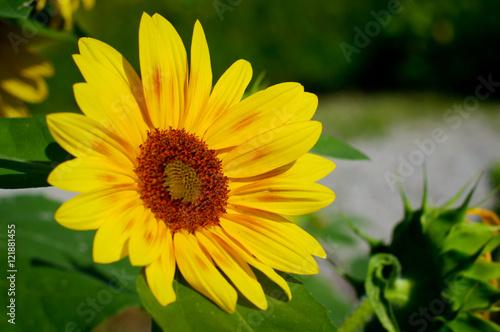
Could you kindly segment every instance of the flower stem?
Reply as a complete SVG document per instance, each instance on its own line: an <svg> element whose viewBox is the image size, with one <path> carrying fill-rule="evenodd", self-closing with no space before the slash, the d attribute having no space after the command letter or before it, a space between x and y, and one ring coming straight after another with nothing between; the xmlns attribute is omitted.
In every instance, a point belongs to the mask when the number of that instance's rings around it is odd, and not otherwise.
<svg viewBox="0 0 500 332"><path fill-rule="evenodd" d="M338 329L338 332L353 332L359 329L368 319L374 312L372 307L368 299L369 298L365 298L358 307L343 323Z"/></svg>

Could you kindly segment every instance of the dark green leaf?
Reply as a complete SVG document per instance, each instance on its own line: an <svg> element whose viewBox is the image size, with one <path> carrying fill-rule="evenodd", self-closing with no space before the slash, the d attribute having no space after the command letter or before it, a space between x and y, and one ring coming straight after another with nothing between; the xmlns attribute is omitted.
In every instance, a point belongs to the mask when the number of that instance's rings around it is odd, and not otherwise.
<svg viewBox="0 0 500 332"><path fill-rule="evenodd" d="M163 330L171 332L180 331L184 332L195 331L240 331L244 332L251 331L278 331L337 331L328 317L327 310L315 300L302 284L289 276L287 277L293 296L292 301L286 301L286 296L279 287L270 281L261 274L257 274L267 296L269 307L267 311L262 311L256 308L241 296L235 313L231 314L226 313L209 300L186 284L179 274L174 282L174 289L177 295L177 301L165 307L161 306L152 294L142 273L137 278L137 289L144 307Z"/></svg>
<svg viewBox="0 0 500 332"><path fill-rule="evenodd" d="M459 315L456 319L446 325L450 329L454 332L500 332L500 327L496 324L473 315L469 313L464 313Z"/></svg>
<svg viewBox="0 0 500 332"><path fill-rule="evenodd" d="M371 257L369 264L367 277L365 283L366 294L377 317L382 326L389 332L399 332L399 327L396 318L395 318L392 306L386 296L389 291L394 288L395 283L401 272L401 266L396 257L390 254L380 253Z"/></svg>
<svg viewBox="0 0 500 332"><path fill-rule="evenodd" d="M302 281L304 285L313 295L317 300L327 308L330 309L329 316L335 325L338 326L343 322L345 318L351 311L353 306L352 299L347 296L342 290L341 285L331 282L330 276L324 276L321 275L317 276L306 276Z"/></svg>
<svg viewBox="0 0 500 332"><path fill-rule="evenodd" d="M0 188L5 188L10 189L48 186L46 179L51 170L61 162L73 158L56 143L50 134L45 120L45 116L36 116L28 118L0 118Z"/></svg>
<svg viewBox="0 0 500 332"><path fill-rule="evenodd" d="M40 36L49 38L53 40L69 41L75 44L77 43L78 38L73 31L58 30L45 25L40 24L35 20L28 18L21 18L17 20L17 25L24 28L24 29L32 34L36 34L36 37ZM48 19L49 14L45 13L44 14L34 15L37 16L41 19L45 19L46 14ZM31 36L33 35L26 34L25 38L35 38ZM53 47L57 44L51 42L50 46Z"/></svg>
<svg viewBox="0 0 500 332"><path fill-rule="evenodd" d="M27 17L30 13L32 9L32 1L26 0L0 0L0 17L11 18L23 18Z"/></svg>
<svg viewBox="0 0 500 332"><path fill-rule="evenodd" d="M135 290L135 280L138 272L138 268L132 268L126 260L112 264L100 265L92 263L92 240L94 231L80 232L66 229L54 222L53 215L59 203L37 196L24 196L26 197L4 198L0 200L0 215L4 216L0 222L0 248L1 252L7 252L7 233L8 225L15 225L15 280L16 322L15 327L2 318L0 322L0 331L79 331L90 331L107 317L113 315L127 307L140 305L140 301ZM6 268L4 268L0 279L0 292L5 295L10 286L5 276Z"/></svg>
<svg viewBox="0 0 500 332"><path fill-rule="evenodd" d="M500 290L492 285L491 283L472 279L464 277L457 277L451 281L448 288L444 294L452 303L451 303L453 311L461 309L462 311L475 310L488 310L493 305L500 300Z"/></svg>
<svg viewBox="0 0 500 332"><path fill-rule="evenodd" d="M474 264L467 270L462 273L463 276L473 279L486 281L500 278L500 263L494 262L481 261Z"/></svg>
<svg viewBox="0 0 500 332"><path fill-rule="evenodd" d="M493 232L498 230L498 227L491 226L475 223L462 223L453 227L448 236L443 241L441 253L444 253L451 250L455 250L472 256L480 248L484 246L493 237Z"/></svg>
<svg viewBox="0 0 500 332"><path fill-rule="evenodd" d="M315 146L312 148L310 152L313 153L340 159L359 160L370 160L367 156L358 150L350 146L346 143L342 141L327 135L322 134L319 139Z"/></svg>

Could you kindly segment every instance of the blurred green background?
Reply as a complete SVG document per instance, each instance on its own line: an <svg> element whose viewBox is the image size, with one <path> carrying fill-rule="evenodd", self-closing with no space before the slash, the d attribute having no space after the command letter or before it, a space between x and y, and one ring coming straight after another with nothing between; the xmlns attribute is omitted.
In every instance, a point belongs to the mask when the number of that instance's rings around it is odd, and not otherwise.
<svg viewBox="0 0 500 332"><path fill-rule="evenodd" d="M266 70L268 82L299 81L311 92L324 93L344 89L385 90L430 90L451 93L469 93L477 84L476 78L480 75L499 75L498 52L500 45L500 21L496 18L500 8L499 1L449 0L436 1L426 0L415 1L403 0L314 1L306 4L302 1L272 2L261 0L218 0L212 1L190 0L179 1L99 0L92 11L78 10L76 21L82 33L109 42L138 68L137 30L141 12L160 13L173 23L186 44L189 45L194 21L199 18L204 27L211 51L214 74L217 78L235 59L244 58L252 62L255 74ZM68 76L68 80L75 80L75 66L65 66L68 60L66 55L55 62ZM358 50L346 57L345 50L350 46ZM51 48L54 53L59 48Z"/></svg>

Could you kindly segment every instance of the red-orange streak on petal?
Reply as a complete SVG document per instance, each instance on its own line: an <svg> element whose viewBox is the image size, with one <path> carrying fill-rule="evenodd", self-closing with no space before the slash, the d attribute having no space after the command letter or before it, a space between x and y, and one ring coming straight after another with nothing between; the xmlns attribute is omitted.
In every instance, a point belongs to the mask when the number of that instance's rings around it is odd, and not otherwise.
<svg viewBox="0 0 500 332"><path fill-rule="evenodd" d="M207 270L207 266L205 262L201 257L197 256L193 257L195 258L197 262L197 266L202 269Z"/></svg>
<svg viewBox="0 0 500 332"><path fill-rule="evenodd" d="M98 140L96 141L92 141L91 144L93 150L103 155L109 156L111 153L108 147L104 144L102 140Z"/></svg>
<svg viewBox="0 0 500 332"><path fill-rule="evenodd" d="M105 182L115 182L117 178L114 176L110 174L97 174L97 178Z"/></svg>
<svg viewBox="0 0 500 332"><path fill-rule="evenodd" d="M162 82L161 81L161 71L159 67L157 66L154 71L153 75L153 79L154 89L157 94L158 98L160 95Z"/></svg>
<svg viewBox="0 0 500 332"><path fill-rule="evenodd" d="M264 202L292 202L296 201L299 202L314 201L313 199L309 199L304 197L291 198L293 197L283 197L276 194L272 194L270 191L267 195L264 195L255 197L256 200Z"/></svg>
<svg viewBox="0 0 500 332"><path fill-rule="evenodd" d="M235 132L239 131L256 121L259 116L259 114L258 113L254 113L245 117L236 123L232 126L232 130Z"/></svg>

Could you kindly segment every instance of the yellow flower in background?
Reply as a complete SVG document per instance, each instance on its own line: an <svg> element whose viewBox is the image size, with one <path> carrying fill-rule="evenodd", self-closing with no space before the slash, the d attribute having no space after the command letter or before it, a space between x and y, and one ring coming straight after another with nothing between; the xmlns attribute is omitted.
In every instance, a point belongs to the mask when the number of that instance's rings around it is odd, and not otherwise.
<svg viewBox="0 0 500 332"><path fill-rule="evenodd" d="M23 102L36 103L41 102L47 98L48 94L48 88L44 79L53 75L53 69L52 65L36 53L33 39L25 42L19 42L18 38L23 33L17 28L0 21L0 117L24 117L30 115Z"/></svg>
<svg viewBox="0 0 500 332"><path fill-rule="evenodd" d="M489 226L500 226L500 218L492 211L480 208L472 208L467 211L467 215L470 216L474 215L480 217L482 223ZM483 254L483 258L485 261L492 262L492 257L491 252L487 252ZM498 287L498 283L497 280L491 280L491 283L496 287ZM493 233L498 233L497 231Z"/></svg>
<svg viewBox="0 0 500 332"><path fill-rule="evenodd" d="M80 1L85 9L88 10L92 9L95 3L95 0L49 0L48 3L53 3L56 7L56 12L53 19L56 25L60 24L60 20L62 19L64 23L63 30L68 30L72 29L73 25L73 14L78 10L80 6ZM39 11L43 10L47 4L47 0L38 0L35 9Z"/></svg>
<svg viewBox="0 0 500 332"><path fill-rule="evenodd" d="M496 213L492 211L480 208L472 208L467 211L467 215L474 215L480 217L482 223L489 226L500 226L500 219ZM490 263L493 262L492 256L491 252L485 252L480 260ZM489 320L491 315L489 311L481 311L477 313L483 318ZM498 288L498 279L492 279L489 281L493 286ZM497 233L499 232L494 232Z"/></svg>
<svg viewBox="0 0 500 332"><path fill-rule="evenodd" d="M77 230L97 229L93 246L93 258L96 263L111 263L128 256L133 266L145 266L145 274L151 291L163 306L176 300L172 284L176 267L190 285L228 312L236 311L237 290L260 309L268 308L265 295L250 266L260 270L292 297L287 283L273 269L296 274L317 274L318 267L313 256L327 257L321 245L307 233L284 217L314 212L330 204L336 197L331 190L315 182L330 173L335 167L334 162L309 153L321 134L321 123L310 120L317 108L317 96L306 92L299 83L286 83L275 85L241 100L252 75L250 63L238 60L225 72L212 89L212 76L209 50L201 24L196 22L192 39L189 72L186 51L174 27L161 16L143 14L139 31L140 62L142 81L128 62L115 49L95 39L83 38L79 41L80 54L73 56L86 82L74 85L75 98L84 115L65 113L47 115L48 126L55 140L76 158L59 165L49 176L49 183L61 189L83 193L62 204L54 217L63 226Z"/></svg>

